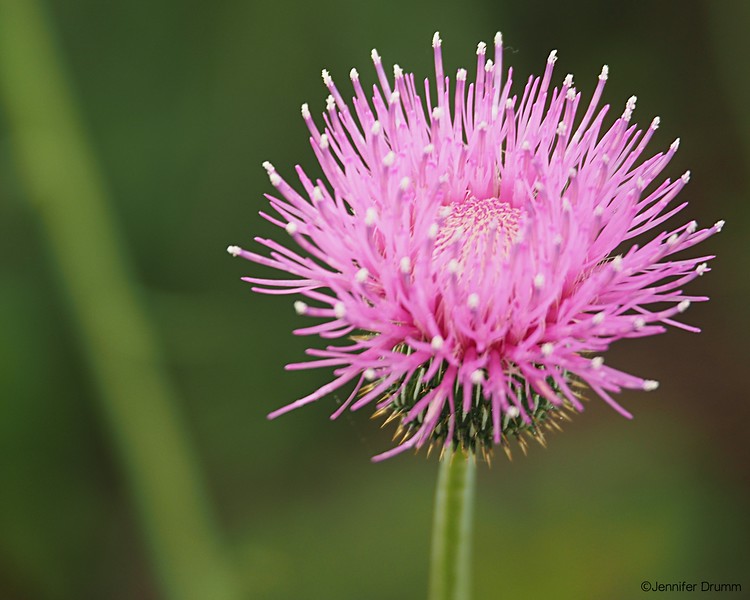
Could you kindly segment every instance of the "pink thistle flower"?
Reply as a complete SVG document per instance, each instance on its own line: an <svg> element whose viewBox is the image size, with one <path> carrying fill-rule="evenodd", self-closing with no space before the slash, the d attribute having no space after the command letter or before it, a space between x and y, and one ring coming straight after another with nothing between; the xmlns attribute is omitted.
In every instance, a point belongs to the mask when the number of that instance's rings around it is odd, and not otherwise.
<svg viewBox="0 0 750 600"><path fill-rule="evenodd" d="M701 230L694 221L671 230L660 227L688 204L672 202L689 179L689 171L675 180L656 180L678 149L678 139L665 151L644 160L642 155L659 122L658 116L644 131L630 122L637 98L630 97L621 116L606 130L604 122L609 106L598 108L609 70L604 65L592 98L584 105L568 74L559 87L551 88L556 52L550 54L542 78L530 78L520 98L512 93L512 68L503 80L501 35L495 36L494 57L488 60L485 43L478 44L475 82L468 84L466 69L458 70L453 91L443 72L440 37L434 34L436 95L427 80L421 93L413 76L395 65L390 79L376 50L372 56L379 83L369 101L355 69L350 72L354 93L350 108L326 70L322 78L329 92L322 133L304 104L301 111L326 180L313 181L297 166L302 193L287 183L269 162L264 164L277 194L267 196L278 216L260 215L286 231L300 251L269 239L255 238L270 250L270 257L231 246L229 253L290 274L290 279L243 278L259 293L304 295L294 306L298 314L324 320L293 333L347 341L307 352L315 360L287 365L287 370L333 367L334 379L310 394L268 415L272 418L315 401L353 381L353 392L331 417L372 404L400 422L401 444L374 459L437 443L485 452L526 430L541 439L541 426L554 426L562 408L582 411L580 388L589 388L626 418L632 416L611 397L625 388L653 391L659 384L606 365L601 355L615 340L661 334L667 325L699 331L674 319L693 302L708 298L684 294L681 287L707 271L710 257L670 258L721 230L723 221ZM639 246L631 241L649 231L651 240Z"/></svg>

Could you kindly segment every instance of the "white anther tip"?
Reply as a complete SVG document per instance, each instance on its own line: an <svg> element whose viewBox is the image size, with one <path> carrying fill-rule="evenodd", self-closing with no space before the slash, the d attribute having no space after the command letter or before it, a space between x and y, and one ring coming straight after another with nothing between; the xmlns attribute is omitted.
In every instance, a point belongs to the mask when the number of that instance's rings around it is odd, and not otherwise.
<svg viewBox="0 0 750 600"><path fill-rule="evenodd" d="M545 282L545 278L544 274L540 273L539 273L534 277L533 281L534 289L535 287L538 291L539 290L544 287Z"/></svg>
<svg viewBox="0 0 750 600"><path fill-rule="evenodd" d="M333 309L334 311L334 315L339 319L343 318L346 314L346 308L343 302L338 302L334 305Z"/></svg>
<svg viewBox="0 0 750 600"><path fill-rule="evenodd" d="M725 221L723 220L719 220L714 224L714 228L716 232L720 232L723 228L725 224Z"/></svg>
<svg viewBox="0 0 750 600"><path fill-rule="evenodd" d="M402 274L409 274L411 270L411 260L409 256L405 256L400 259L399 268Z"/></svg>
<svg viewBox="0 0 750 600"><path fill-rule="evenodd" d="M269 177L271 184L275 187L279 187L281 183L281 177L275 172L270 172Z"/></svg>
<svg viewBox="0 0 750 600"><path fill-rule="evenodd" d="M550 53L547 60L547 63L552 64L556 62L557 60L557 50L553 49Z"/></svg>
<svg viewBox="0 0 750 600"><path fill-rule="evenodd" d="M366 209L365 218L364 222L367 227L372 227L375 223L377 219L377 212L374 207L370 207Z"/></svg>
<svg viewBox="0 0 750 600"><path fill-rule="evenodd" d="M468 296L467 301L467 306L471 309L473 310L479 307L479 297L477 293L472 293Z"/></svg>
<svg viewBox="0 0 750 600"><path fill-rule="evenodd" d="M290 222L286 224L285 228L286 232L290 235L294 235L298 231L298 227L296 223L292 222Z"/></svg>
<svg viewBox="0 0 750 600"><path fill-rule="evenodd" d="M705 262L700 264L696 267L696 271L697 275L701 276L708 270L708 266Z"/></svg>
<svg viewBox="0 0 750 600"><path fill-rule="evenodd" d="M371 57L373 61L373 62L377 64L381 62L381 58L377 50L373 48L371 51Z"/></svg>
<svg viewBox="0 0 750 600"><path fill-rule="evenodd" d="M301 301L295 301L293 306L295 311L298 315L303 315L307 312L308 308L307 304Z"/></svg>
<svg viewBox="0 0 750 600"><path fill-rule="evenodd" d="M433 223L429 226L427 234L430 240L434 240L437 236L439 230L439 226L437 223Z"/></svg>
<svg viewBox="0 0 750 600"><path fill-rule="evenodd" d="M497 47L502 46L503 41L502 34L501 32L497 32L494 37L494 45Z"/></svg>
<svg viewBox="0 0 750 600"><path fill-rule="evenodd" d="M437 48L441 46L442 40L441 40L439 32L436 31L433 36L432 40L432 44L433 48Z"/></svg>
<svg viewBox="0 0 750 600"><path fill-rule="evenodd" d="M644 380L642 386L643 390L646 391L652 391L656 390L659 386L659 382L654 380Z"/></svg>
<svg viewBox="0 0 750 600"><path fill-rule="evenodd" d="M389 99L389 105L393 105L398 103L400 99L400 93L397 91L393 91L390 96Z"/></svg>
<svg viewBox="0 0 750 600"><path fill-rule="evenodd" d="M443 109L440 107L435 107L432 112L432 116L434 120L440 120L442 117L444 113Z"/></svg>
<svg viewBox="0 0 750 600"><path fill-rule="evenodd" d="M674 152L676 152L678 149L680 145L680 138L676 138L670 146L670 149Z"/></svg>
<svg viewBox="0 0 750 600"><path fill-rule="evenodd" d="M374 121L370 129L371 133L371 134L376 136L380 134L382 131L382 126L380 122L376 120L377 121Z"/></svg>
<svg viewBox="0 0 750 600"><path fill-rule="evenodd" d="M686 232L689 234L694 234L697 229L697 222L694 220L687 225Z"/></svg>
<svg viewBox="0 0 750 600"><path fill-rule="evenodd" d="M365 268L361 268L356 272L355 277L355 281L359 283L363 283L368 279L369 275L369 271Z"/></svg>
<svg viewBox="0 0 750 600"><path fill-rule="evenodd" d="M494 67L494 63L492 59L488 59L485 64L484 70L488 73L492 72L492 71Z"/></svg>
<svg viewBox="0 0 750 600"><path fill-rule="evenodd" d="M691 175L690 171L688 169L681 177L683 183L688 183L690 179Z"/></svg>
<svg viewBox="0 0 750 600"><path fill-rule="evenodd" d="M408 177L403 177L399 183L399 187L401 191L405 191L409 188L411 183L411 179Z"/></svg>
<svg viewBox="0 0 750 600"><path fill-rule="evenodd" d="M427 144L423 149L423 154L427 155L432 154L432 153L434 150L434 145L432 144Z"/></svg>
<svg viewBox="0 0 750 600"><path fill-rule="evenodd" d="M355 81L359 79L359 74L356 68L352 68L349 73L351 81Z"/></svg>
<svg viewBox="0 0 750 600"><path fill-rule="evenodd" d="M448 263L447 268L448 272L453 275L457 274L459 270L460 266L460 265L457 259L451 259Z"/></svg>
<svg viewBox="0 0 750 600"><path fill-rule="evenodd" d="M611 262L612 269L616 272L621 272L622 270L622 266L623 260L621 255L616 255Z"/></svg>
<svg viewBox="0 0 750 600"><path fill-rule="evenodd" d="M554 345L550 342L547 342L541 345L541 352L544 357L548 357L553 353L554 349Z"/></svg>
<svg viewBox="0 0 750 600"><path fill-rule="evenodd" d="M227 247L227 252L231 255L235 257L239 255L241 251L241 247L234 245Z"/></svg>
<svg viewBox="0 0 750 600"><path fill-rule="evenodd" d="M465 81L467 77L467 70L462 68L457 70L456 79L459 81Z"/></svg>
<svg viewBox="0 0 750 600"><path fill-rule="evenodd" d="M599 356L598 356L591 359L591 365L594 370L599 370L602 366L604 362L604 361L603 357Z"/></svg>
<svg viewBox="0 0 750 600"><path fill-rule="evenodd" d="M382 160L382 162L384 166L389 167L393 165L395 161L396 156L394 152L390 151L385 156Z"/></svg>
<svg viewBox="0 0 750 600"><path fill-rule="evenodd" d="M507 409L506 414L508 418L513 419L517 418L520 414L520 410L515 406L511 406Z"/></svg>
<svg viewBox="0 0 750 600"><path fill-rule="evenodd" d="M568 88L572 86L573 84L573 75L571 74L567 74L564 79L563 81L563 85Z"/></svg>
<svg viewBox="0 0 750 600"><path fill-rule="evenodd" d="M476 55L481 55L485 54L486 48L486 43L484 42L479 42L477 46Z"/></svg>
<svg viewBox="0 0 750 600"><path fill-rule="evenodd" d="M598 313L596 313L593 317L591 322L595 325L600 325L604 320L606 315L603 311Z"/></svg>
<svg viewBox="0 0 750 600"><path fill-rule="evenodd" d="M652 121L651 125L651 129L654 130L658 129L660 125L660 117L656 115Z"/></svg>
<svg viewBox="0 0 750 600"><path fill-rule="evenodd" d="M329 70L324 69L321 71L321 75L324 83L327 87L329 87L333 84L332 79L328 71Z"/></svg>
<svg viewBox="0 0 750 600"><path fill-rule="evenodd" d="M472 384L476 385L480 385L484 380L484 372L480 369L476 369L471 373L470 378Z"/></svg>
<svg viewBox="0 0 750 600"><path fill-rule="evenodd" d="M677 309L679 313L684 313L689 307L691 303L689 300L683 300L677 305Z"/></svg>
<svg viewBox="0 0 750 600"><path fill-rule="evenodd" d="M394 64L393 68L394 78L398 79L399 78L403 77L403 71L401 67L397 64Z"/></svg>
<svg viewBox="0 0 750 600"><path fill-rule="evenodd" d="M363 371L363 376L367 381L371 381L375 380L376 376L376 371L372 368L368 368Z"/></svg>
<svg viewBox="0 0 750 600"><path fill-rule="evenodd" d="M311 115L310 113L309 106L306 102L301 105L301 115L302 115L304 119L309 119Z"/></svg>
<svg viewBox="0 0 750 600"><path fill-rule="evenodd" d="M600 80L604 81L608 79L609 69L608 65L603 65L599 77Z"/></svg>
<svg viewBox="0 0 750 600"><path fill-rule="evenodd" d="M439 350L443 347L444 343L444 339L439 335L437 335L432 338L431 343L431 347L435 350Z"/></svg>
<svg viewBox="0 0 750 600"><path fill-rule="evenodd" d="M327 135L328 134L322 134L320 137L319 143L319 147L323 150L327 150L329 147L329 139Z"/></svg>
<svg viewBox="0 0 750 600"><path fill-rule="evenodd" d="M264 161L262 164L263 167L269 174L275 171L275 169L273 165L268 161Z"/></svg>
<svg viewBox="0 0 750 600"><path fill-rule="evenodd" d="M635 330L639 330L645 327L646 323L645 319L642 317L636 317L633 322L633 326Z"/></svg>

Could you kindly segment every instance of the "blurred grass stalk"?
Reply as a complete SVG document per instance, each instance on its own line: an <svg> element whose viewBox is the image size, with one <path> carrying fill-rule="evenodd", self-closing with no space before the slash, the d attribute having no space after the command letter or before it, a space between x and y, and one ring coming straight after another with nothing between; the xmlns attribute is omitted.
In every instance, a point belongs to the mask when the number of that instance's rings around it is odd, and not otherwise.
<svg viewBox="0 0 750 600"><path fill-rule="evenodd" d="M232 568L213 522L194 455L175 404L175 395L163 369L155 338L145 316L108 202L105 187L75 106L46 14L38 0L0 0L0 89L13 139L17 165L57 266L84 352L98 387L98 396L125 470L164 598L179 600L233 600L239 597Z"/></svg>

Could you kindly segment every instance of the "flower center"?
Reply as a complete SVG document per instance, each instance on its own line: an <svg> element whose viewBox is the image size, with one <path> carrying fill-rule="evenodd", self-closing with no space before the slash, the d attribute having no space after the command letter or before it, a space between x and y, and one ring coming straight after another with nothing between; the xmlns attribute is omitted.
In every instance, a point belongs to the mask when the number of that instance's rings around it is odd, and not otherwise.
<svg viewBox="0 0 750 600"><path fill-rule="evenodd" d="M518 236L523 215L521 209L515 207L494 197L480 199L472 195L461 201L448 206L445 210L450 210L441 226L436 239L433 258L443 269L455 258L461 270L465 268L487 268L497 261L505 259L508 255L512 244Z"/></svg>

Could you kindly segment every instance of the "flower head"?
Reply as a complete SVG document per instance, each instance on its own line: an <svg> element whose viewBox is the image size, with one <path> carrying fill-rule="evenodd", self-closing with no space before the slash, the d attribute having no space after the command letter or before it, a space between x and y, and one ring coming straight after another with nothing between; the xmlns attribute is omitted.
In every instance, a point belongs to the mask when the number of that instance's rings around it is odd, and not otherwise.
<svg viewBox="0 0 750 600"><path fill-rule="evenodd" d="M325 179L313 181L298 167L301 191L289 185L269 162L264 164L276 193L267 197L278 216L261 215L287 232L287 243L255 238L271 251L269 257L232 246L228 252L292 275L285 279L244 278L260 293L303 295L293 306L298 314L321 321L294 333L344 341L321 349L308 349L313 361L288 365L288 369L333 368L334 380L307 396L272 413L271 418L317 400L352 381L353 391L333 416L370 405L400 421L401 445L375 458L385 458L404 449L442 443L485 451L526 430L539 435L543 426L554 426L561 409L582 410L580 391L586 387L627 418L631 416L611 396L624 388L655 390L657 382L626 373L605 363L601 355L617 339L648 336L663 332L666 324L697 332L676 319L691 303L708 299L683 293L682 286L708 270L707 257L675 259L671 257L720 231L723 221L701 230L694 221L666 230L662 225L687 205L673 200L689 180L689 172L674 180L658 178L677 150L678 139L665 151L644 159L644 149L660 123L657 116L644 131L630 123L637 99L631 96L622 113L607 130L604 123L609 106L598 108L609 70L604 66L590 101L581 99L569 74L558 87L551 87L556 53L551 52L542 77L529 79L520 98L512 90L512 69L503 77L501 35L495 36L494 57L488 59L486 44L478 44L475 81L469 84L466 69L457 71L453 90L443 71L439 34L433 38L437 89L418 89L415 77L395 65L389 78L376 51L371 52L380 85L368 99L355 69L350 73L354 96L349 106L325 69L322 76L329 93L322 132L305 104L301 110Z"/></svg>

